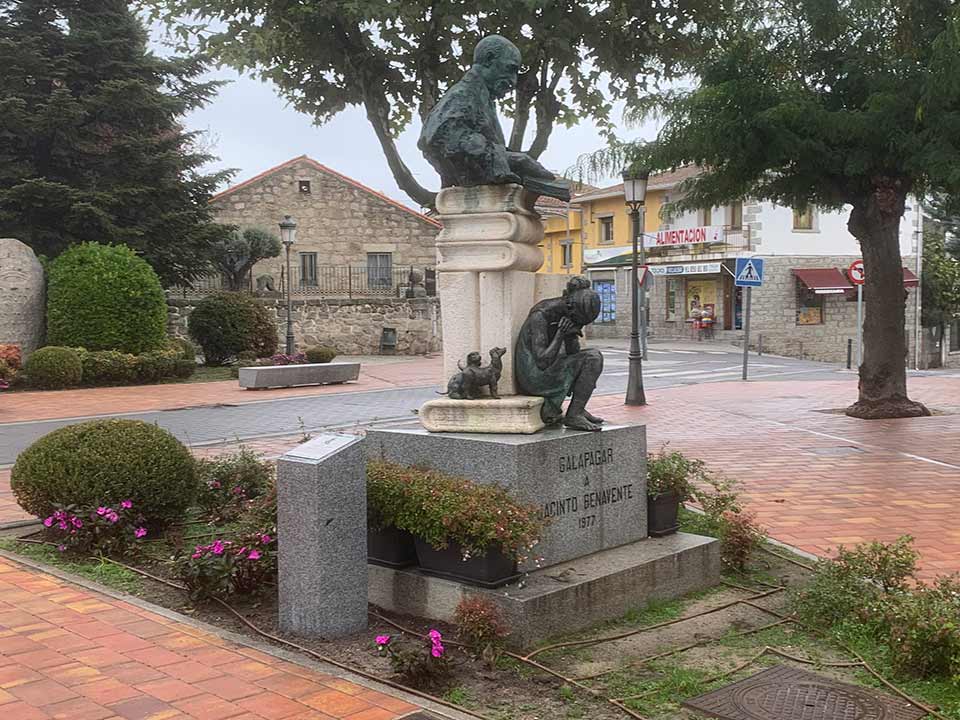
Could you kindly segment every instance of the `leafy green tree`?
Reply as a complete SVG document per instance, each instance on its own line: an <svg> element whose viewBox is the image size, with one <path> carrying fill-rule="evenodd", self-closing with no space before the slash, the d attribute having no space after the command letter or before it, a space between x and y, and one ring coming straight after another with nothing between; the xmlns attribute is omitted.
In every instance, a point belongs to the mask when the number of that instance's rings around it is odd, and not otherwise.
<svg viewBox="0 0 960 720"><path fill-rule="evenodd" d="M899 228L907 196L941 189L955 195L960 183L960 18L952 0L782 0L744 5L720 32L721 42L704 55L695 72L700 82L695 88L656 94L631 108L635 117L662 111L666 124L651 147L635 143L615 144L581 163L583 169L618 169L635 161L666 169L692 163L706 171L687 185L681 207L709 207L752 196L795 208L809 202L825 208L849 210L848 229L860 242L866 273L865 297L868 310L864 324L865 353L860 371L859 399L846 413L863 418L908 416L928 413L925 407L907 399L906 377L905 295L902 282Z"/></svg>
<svg viewBox="0 0 960 720"><path fill-rule="evenodd" d="M230 230L211 222L208 198L231 173L203 174L199 168L212 158L197 148L197 136L180 125L183 114L210 101L218 85L196 80L206 67L200 56L160 58L146 51L146 31L127 3L120 0L0 0L0 174L0 236L20 237L38 253L52 258L71 245L87 241L128 245L144 256L167 284L184 282L203 271L209 261L213 242Z"/></svg>
<svg viewBox="0 0 960 720"><path fill-rule="evenodd" d="M957 216L950 212L947 206L934 200L930 208L932 217L925 219L924 228L922 285L922 326L937 329L938 337L943 338L945 329L960 312L960 246L956 241Z"/></svg>
<svg viewBox="0 0 960 720"><path fill-rule="evenodd" d="M228 236L216 243L213 266L223 274L227 282L228 290L239 291L244 289L251 269L258 261L278 256L283 248L280 239L274 234L264 229L256 228L249 228L242 230L236 229Z"/></svg>
<svg viewBox="0 0 960 720"><path fill-rule="evenodd" d="M679 70L696 54L705 36L689 30L709 26L728 0L653 0L643 4L622 0L579 2L575 0L477 0L466 4L457 0L320 0L294 3L287 0L147 0L155 16L166 20L186 44L200 37L201 48L223 62L273 81L294 107L322 124L349 106L363 106L399 187L421 206L433 206L434 194L416 180L397 150L395 138L415 117L424 118L442 94L469 67L476 42L488 33L503 33L519 46L526 66L521 73L515 98L505 108L514 121L507 145L519 151L534 117L533 140L525 151L537 159L547 147L553 126L588 119L603 128L610 128L609 114L615 99L636 99L650 77ZM601 81L607 81L608 92L601 90Z"/></svg>

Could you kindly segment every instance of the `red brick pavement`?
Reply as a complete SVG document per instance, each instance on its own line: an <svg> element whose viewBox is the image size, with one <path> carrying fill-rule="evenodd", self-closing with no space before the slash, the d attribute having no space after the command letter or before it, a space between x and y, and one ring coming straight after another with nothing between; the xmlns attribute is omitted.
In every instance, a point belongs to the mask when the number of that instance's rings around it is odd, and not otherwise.
<svg viewBox="0 0 960 720"><path fill-rule="evenodd" d="M841 408L856 399L856 380L809 382L716 383L648 392L648 407L624 407L621 397L598 397L590 407L614 422L647 423L649 448L655 449L664 443L705 461L712 470L743 481L748 506L776 539L818 555L827 555L837 547L875 539L889 541L905 533L915 536L925 576L960 571L960 380L924 376L910 379L910 396L948 414L926 418L879 421L863 421L818 411Z"/></svg>
<svg viewBox="0 0 960 720"><path fill-rule="evenodd" d="M338 677L320 673L244 646L237 645L204 631L0 558L0 713L11 720L395 720L419 709L409 703Z"/></svg>

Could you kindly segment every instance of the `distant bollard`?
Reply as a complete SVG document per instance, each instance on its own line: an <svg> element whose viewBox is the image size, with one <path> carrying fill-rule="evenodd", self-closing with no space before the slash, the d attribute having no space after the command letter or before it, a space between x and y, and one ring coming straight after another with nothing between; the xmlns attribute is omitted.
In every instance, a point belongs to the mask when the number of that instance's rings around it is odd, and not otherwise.
<svg viewBox="0 0 960 720"><path fill-rule="evenodd" d="M847 344L846 369L851 369L852 365L852 356L853 340L848 337Z"/></svg>

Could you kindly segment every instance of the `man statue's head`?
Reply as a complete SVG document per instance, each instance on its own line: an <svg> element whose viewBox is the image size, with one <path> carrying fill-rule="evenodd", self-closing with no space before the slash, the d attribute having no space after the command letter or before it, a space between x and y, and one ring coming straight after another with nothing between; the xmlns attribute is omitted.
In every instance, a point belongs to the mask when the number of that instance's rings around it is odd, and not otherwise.
<svg viewBox="0 0 960 720"><path fill-rule="evenodd" d="M489 35L480 40L474 50L474 67L480 74L493 97L501 98L513 91L516 86L521 62L521 55L519 49L510 41L501 35Z"/></svg>

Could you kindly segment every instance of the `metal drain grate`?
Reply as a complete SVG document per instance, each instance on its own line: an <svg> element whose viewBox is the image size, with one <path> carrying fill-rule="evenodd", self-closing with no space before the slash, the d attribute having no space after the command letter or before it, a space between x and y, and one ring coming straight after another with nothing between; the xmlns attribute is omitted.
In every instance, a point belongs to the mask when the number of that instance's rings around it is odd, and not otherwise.
<svg viewBox="0 0 960 720"><path fill-rule="evenodd" d="M927 716L925 712L901 700L784 665L780 665L718 690L683 702L683 706L703 714L723 720L919 720Z"/></svg>

